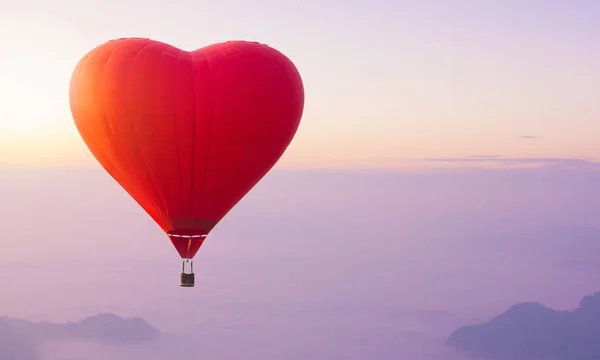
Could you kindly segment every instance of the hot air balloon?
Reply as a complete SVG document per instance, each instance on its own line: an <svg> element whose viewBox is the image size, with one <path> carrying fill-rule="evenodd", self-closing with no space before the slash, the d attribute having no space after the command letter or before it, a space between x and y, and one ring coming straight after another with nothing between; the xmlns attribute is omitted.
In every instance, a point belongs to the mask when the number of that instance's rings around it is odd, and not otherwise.
<svg viewBox="0 0 600 360"><path fill-rule="evenodd" d="M105 42L87 53L78 63L71 78L69 94L71 112L77 129L90 151L100 164L149 215L164 231L183 260L181 286L194 287L193 258L213 228L260 180L278 161L292 140L298 128L304 108L304 90L301 76L293 63L282 53L264 44L245 41L231 41L210 45L194 51L185 51L161 42L142 38L124 38ZM186 273L186 263L190 263L190 272Z"/></svg>

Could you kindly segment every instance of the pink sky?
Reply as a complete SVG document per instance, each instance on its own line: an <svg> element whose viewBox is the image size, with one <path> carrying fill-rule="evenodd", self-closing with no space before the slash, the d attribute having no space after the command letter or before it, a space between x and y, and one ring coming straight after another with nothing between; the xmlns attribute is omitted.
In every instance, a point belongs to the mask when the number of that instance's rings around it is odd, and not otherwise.
<svg viewBox="0 0 600 360"><path fill-rule="evenodd" d="M66 0L45 4L32 0L25 0L4 5L0 17L0 40L4 54L0 60L0 165L97 166L75 131L68 107L68 85L73 67L88 50L109 39L128 36L150 37L189 50L227 39L253 39L278 48L294 61L304 77L307 96L305 116L295 140L278 166L287 167L403 168L417 166L413 159L486 155L514 157L600 157L599 124L600 63L598 6L594 1L574 1L571 7L548 1L460 1L451 3L439 1L396 2L392 1L351 2L331 1L309 2L228 0L212 3L182 2L153 5L138 0L102 1L91 7Z"/></svg>

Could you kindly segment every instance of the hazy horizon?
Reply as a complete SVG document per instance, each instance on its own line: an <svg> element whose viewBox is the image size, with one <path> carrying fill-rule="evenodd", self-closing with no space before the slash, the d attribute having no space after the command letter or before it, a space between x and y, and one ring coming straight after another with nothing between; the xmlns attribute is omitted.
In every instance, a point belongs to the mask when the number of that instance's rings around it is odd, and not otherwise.
<svg viewBox="0 0 600 360"><path fill-rule="evenodd" d="M216 228L195 258L196 289L182 289L177 285L181 261L162 231L114 181L100 169L56 169L0 170L0 196L10 207L2 206L3 252L0 256L3 314L35 321L71 321L100 312L114 312L123 316L142 316L167 334L165 340L143 347L108 348L97 345L48 345L47 353L94 352L114 356L156 356L157 360L179 352L233 359L243 353L262 358L344 357L349 358L410 356L419 360L451 359L453 352L442 344L456 327L488 320L517 302L536 301L558 309L575 309L581 297L600 290L600 223L596 215L600 212L600 170L586 168L568 169L548 167L533 169L485 170L451 170L416 173L364 171L273 171Z"/></svg>

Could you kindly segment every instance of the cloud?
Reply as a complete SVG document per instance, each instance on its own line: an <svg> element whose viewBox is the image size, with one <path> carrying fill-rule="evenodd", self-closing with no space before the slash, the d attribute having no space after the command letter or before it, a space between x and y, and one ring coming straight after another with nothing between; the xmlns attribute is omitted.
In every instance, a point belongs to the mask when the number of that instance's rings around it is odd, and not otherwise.
<svg viewBox="0 0 600 360"><path fill-rule="evenodd" d="M541 136L527 135L521 135L523 136L519 136L519 139L528 140L532 140L539 139L543 138Z"/></svg>
<svg viewBox="0 0 600 360"><path fill-rule="evenodd" d="M495 159L500 158L500 156L494 155L471 155L473 156L469 156L466 158L472 158L485 160L483 159Z"/></svg>
<svg viewBox="0 0 600 360"><path fill-rule="evenodd" d="M450 163L472 163L506 167L548 167L566 169L589 169L600 170L600 163L591 158L572 158L538 157L540 158L530 157L519 158L511 157L506 157L491 155L477 155L475 156L470 156L450 158L424 158L420 160L427 162Z"/></svg>
<svg viewBox="0 0 600 360"><path fill-rule="evenodd" d="M572 158L529 158L531 157L523 158L518 158L504 157L492 155L477 155L475 156L470 156L451 158L426 158L422 159L423 161L436 162L485 162L492 161L496 162L519 163L540 162L549 163L579 162L583 162L590 163L591 161L586 159Z"/></svg>

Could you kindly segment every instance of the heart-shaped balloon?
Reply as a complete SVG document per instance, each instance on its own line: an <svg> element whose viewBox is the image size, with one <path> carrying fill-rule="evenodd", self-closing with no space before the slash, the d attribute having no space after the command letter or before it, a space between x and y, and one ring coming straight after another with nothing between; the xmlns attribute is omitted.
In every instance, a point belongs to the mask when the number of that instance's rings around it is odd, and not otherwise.
<svg viewBox="0 0 600 360"><path fill-rule="evenodd" d="M255 42L233 41L215 44L190 52L150 39L128 38L110 41L95 48L82 58L74 70L70 86L70 107L77 129L94 156L109 174L126 190L169 236L182 258L193 258L210 231L275 164L289 145L298 128L304 107L304 91L301 78L294 64L276 49Z"/></svg>

